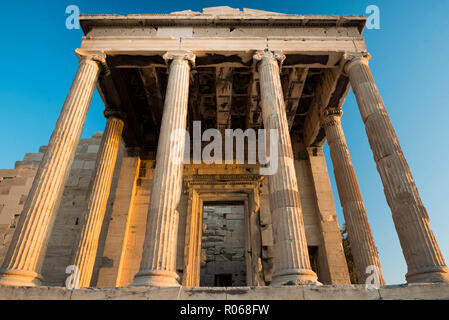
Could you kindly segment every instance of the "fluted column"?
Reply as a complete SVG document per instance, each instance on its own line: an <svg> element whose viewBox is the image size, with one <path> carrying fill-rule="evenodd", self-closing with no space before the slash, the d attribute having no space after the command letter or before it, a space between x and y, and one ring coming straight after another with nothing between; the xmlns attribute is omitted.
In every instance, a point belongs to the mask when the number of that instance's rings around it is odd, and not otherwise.
<svg viewBox="0 0 449 320"><path fill-rule="evenodd" d="M87 209L84 217L84 221L79 240L76 249L73 265L77 266L79 270L79 287L89 287L94 267L97 252L98 244L108 200L115 166L124 124L121 113L117 110L111 109L106 109L105 114L107 121L97 158L95 176L90 191Z"/></svg>
<svg viewBox="0 0 449 320"><path fill-rule="evenodd" d="M278 157L269 161L278 161L278 170L273 174L268 176L269 188L270 207L272 214L273 231L274 235L275 268L272 285L287 284L317 284L317 276L311 269L307 246L298 186L296 178L292 148L279 72L278 60L284 59L283 55L266 51L256 53L254 59L259 60L258 69L260 80L261 102L264 127L267 131L274 129L278 131L278 147Z"/></svg>
<svg viewBox="0 0 449 320"><path fill-rule="evenodd" d="M379 283L381 285L385 285L377 252L369 224L362 196L360 191L355 172L346 142L340 120L342 113L341 109L335 110L328 110L324 112L322 123L330 149L330 153L333 164L334 172L341 205L342 206L354 261L357 274L358 282L364 284L371 271L367 272L367 267L372 266L377 267Z"/></svg>
<svg viewBox="0 0 449 320"><path fill-rule="evenodd" d="M40 165L19 220L19 224L15 232L0 272L0 285L23 286L35 286L40 284L41 280L40 274L49 238L54 222L62 194L81 134L100 70L99 62L104 61L104 55L83 54L80 50L76 50L80 60L78 70L62 109L54 130L49 142L47 150Z"/></svg>
<svg viewBox="0 0 449 320"><path fill-rule="evenodd" d="M140 270L136 275L132 285L155 286L165 287L170 286L179 286L178 277L176 270L176 251L178 219L178 213L176 209L180 198L182 187L182 175L183 167L182 158L184 151L185 134L187 113L190 67L190 63L194 61L194 55L189 52L170 52L164 55L165 60L171 60L170 68L156 158L156 166L152 185L149 209L146 228L146 232Z"/></svg>
<svg viewBox="0 0 449 320"><path fill-rule="evenodd" d="M400 145L370 71L368 64L369 54L364 54L344 56L349 60L346 66L352 88L356 97L362 118L373 154L384 188L384 192L389 205L408 268L406 278L408 282L449 282L449 272L430 226L428 216L419 194L409 167L404 156Z"/></svg>

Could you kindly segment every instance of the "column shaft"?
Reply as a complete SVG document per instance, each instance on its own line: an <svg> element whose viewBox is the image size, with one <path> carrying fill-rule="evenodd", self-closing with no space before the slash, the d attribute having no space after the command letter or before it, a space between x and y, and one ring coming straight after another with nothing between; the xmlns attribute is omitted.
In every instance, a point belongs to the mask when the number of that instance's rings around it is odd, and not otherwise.
<svg viewBox="0 0 449 320"><path fill-rule="evenodd" d="M73 264L79 268L79 287L89 287L94 267L98 244L108 200L116 161L122 132L124 125L123 121L117 117L112 115L108 117L105 129L100 146L100 150L96 162L96 171L90 192L88 205L79 241L77 245Z"/></svg>
<svg viewBox="0 0 449 320"><path fill-rule="evenodd" d="M317 276L311 269L307 246L298 186L296 178L292 148L286 115L284 101L280 79L278 62L275 56L270 52L257 53L254 59L261 60L258 66L260 81L262 112L265 130L277 129L279 140L273 143L278 143L278 158L270 161L278 161L278 170L273 174L268 176L270 205L272 213L273 231L274 235L275 269L272 284L276 285L285 283L298 284L308 284L317 283Z"/></svg>
<svg viewBox="0 0 449 320"><path fill-rule="evenodd" d="M385 285L377 252L369 224L362 196L360 191L355 172L346 142L340 120L341 114L341 110L327 110L322 123L325 130L326 136L330 149L330 153L333 164L334 172L341 205L342 206L354 261L357 274L358 282L362 284L366 283L366 278L374 271L367 267L372 266L377 268L378 281L380 285Z"/></svg>
<svg viewBox="0 0 449 320"><path fill-rule="evenodd" d="M351 85L355 94L375 161L383 184L387 201L391 209L394 222L408 267L408 272L406 276L408 282L449 282L449 273L439 247L429 224L429 219L425 208L422 202L409 167L404 156L397 137L370 71L367 58L361 55L353 57L346 67L349 74Z"/></svg>
<svg viewBox="0 0 449 320"><path fill-rule="evenodd" d="M15 232L0 272L0 285L25 286L35 286L40 284L41 278L40 274L48 242L68 174L84 124L99 73L99 66L96 60L104 57L81 56L79 68L64 104L52 135L49 142L47 150L40 165L19 220L19 224Z"/></svg>
<svg viewBox="0 0 449 320"><path fill-rule="evenodd" d="M166 55L166 59L173 59L170 68L163 114L156 159L156 165L153 181L142 257L140 271L136 274L133 285L160 286L179 286L176 270L176 250L178 219L178 214L176 210L182 190L182 175L183 167L182 158L184 150L190 70L189 59L193 60L193 54L181 54L175 53Z"/></svg>

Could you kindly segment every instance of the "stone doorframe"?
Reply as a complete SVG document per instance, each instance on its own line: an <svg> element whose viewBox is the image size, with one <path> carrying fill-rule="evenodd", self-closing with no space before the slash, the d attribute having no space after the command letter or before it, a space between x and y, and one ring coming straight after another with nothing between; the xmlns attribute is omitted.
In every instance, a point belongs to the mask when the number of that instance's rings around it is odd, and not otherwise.
<svg viewBox="0 0 449 320"><path fill-rule="evenodd" d="M260 183L263 177L254 174L242 175L193 175L185 178L185 191L189 196L187 212L185 241L184 252L184 270L182 280L182 285L198 287L200 284L200 272L202 228L203 206L204 202L225 201L236 201L244 203L245 223L245 241L246 251L245 255L246 267L246 280L248 286L261 286L265 285L263 274L262 253L262 239L260 227L260 199L259 195L260 191Z"/></svg>

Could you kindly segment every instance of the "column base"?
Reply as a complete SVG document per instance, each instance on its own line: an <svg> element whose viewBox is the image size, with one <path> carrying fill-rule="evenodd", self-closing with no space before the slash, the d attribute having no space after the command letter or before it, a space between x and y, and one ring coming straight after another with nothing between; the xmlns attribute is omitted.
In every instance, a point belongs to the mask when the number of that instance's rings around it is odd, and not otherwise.
<svg viewBox="0 0 449 320"><path fill-rule="evenodd" d="M136 274L133 283L129 286L138 286L161 287L179 287L180 285L178 281L178 277L177 273L169 271L159 270L141 270Z"/></svg>
<svg viewBox="0 0 449 320"><path fill-rule="evenodd" d="M0 286L14 286L33 287L40 286L42 281L42 277L38 273L34 272L20 270L14 269L0 269Z"/></svg>
<svg viewBox="0 0 449 320"><path fill-rule="evenodd" d="M290 269L277 272L273 273L273 280L270 285L271 286L294 285L292 286L307 285L322 285L317 279L317 275L312 270L304 269Z"/></svg>
<svg viewBox="0 0 449 320"><path fill-rule="evenodd" d="M445 282L449 282L449 268L445 266L434 266L432 267L423 268L417 271L407 273L405 277L408 283L430 283Z"/></svg>

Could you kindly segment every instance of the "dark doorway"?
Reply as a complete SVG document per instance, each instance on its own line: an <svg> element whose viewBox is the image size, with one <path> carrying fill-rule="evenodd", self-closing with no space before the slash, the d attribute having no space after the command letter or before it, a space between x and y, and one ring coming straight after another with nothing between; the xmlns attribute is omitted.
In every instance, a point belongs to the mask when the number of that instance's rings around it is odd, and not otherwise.
<svg viewBox="0 0 449 320"><path fill-rule="evenodd" d="M220 287L231 287L232 285L232 274L215 274L215 286Z"/></svg>
<svg viewBox="0 0 449 320"><path fill-rule="evenodd" d="M308 246L308 250L310 263L312 270L313 271L317 274L318 274L318 247L316 246Z"/></svg>
<svg viewBox="0 0 449 320"><path fill-rule="evenodd" d="M203 223L202 230L201 251L200 286L217 286L221 287L242 286L246 286L246 247L245 210L244 203L240 202L205 202L203 208Z"/></svg>

